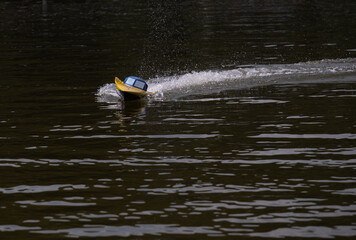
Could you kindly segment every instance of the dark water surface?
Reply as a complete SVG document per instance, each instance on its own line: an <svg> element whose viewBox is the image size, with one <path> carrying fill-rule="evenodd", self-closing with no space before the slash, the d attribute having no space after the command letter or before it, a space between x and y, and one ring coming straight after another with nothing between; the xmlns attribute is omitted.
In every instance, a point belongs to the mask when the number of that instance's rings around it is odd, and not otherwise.
<svg viewBox="0 0 356 240"><path fill-rule="evenodd" d="M1 1L0 9L0 143L0 239L53 239L76 238L109 239L269 239L279 238L300 239L355 239L356 232L356 1L178 1L174 0L162 1L25 1ZM114 76L122 77L136 75L148 79L149 89L157 93L145 101L126 103L121 102L113 84Z"/></svg>

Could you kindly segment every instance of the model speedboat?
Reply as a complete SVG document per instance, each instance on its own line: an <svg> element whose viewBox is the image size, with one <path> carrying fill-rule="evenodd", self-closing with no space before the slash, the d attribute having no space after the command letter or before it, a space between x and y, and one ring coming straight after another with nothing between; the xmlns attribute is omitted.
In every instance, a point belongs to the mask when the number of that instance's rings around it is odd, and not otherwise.
<svg viewBox="0 0 356 240"><path fill-rule="evenodd" d="M147 92L148 85L147 85L146 81L140 78L132 76L128 76L123 82L119 78L115 77L115 82L117 90L118 89L124 100L139 100L143 98L149 94L154 94L151 92Z"/></svg>

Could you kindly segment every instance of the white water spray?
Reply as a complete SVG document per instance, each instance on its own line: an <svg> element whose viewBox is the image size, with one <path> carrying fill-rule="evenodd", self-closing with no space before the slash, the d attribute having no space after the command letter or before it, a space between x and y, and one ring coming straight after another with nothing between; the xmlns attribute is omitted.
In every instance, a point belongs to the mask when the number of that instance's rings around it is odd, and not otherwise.
<svg viewBox="0 0 356 240"><path fill-rule="evenodd" d="M156 92L154 99L175 99L183 96L204 94L233 89L238 89L269 84L286 82L292 80L305 80L313 78L321 78L337 74L356 73L356 59L348 58L350 59L341 59L314 61L302 63L292 64L260 65L248 68L240 68L229 70L209 70L165 77L161 77L148 80L149 87L148 91ZM97 94L99 101L106 102L112 102L120 100L120 94L118 94L114 83L104 85L99 89Z"/></svg>

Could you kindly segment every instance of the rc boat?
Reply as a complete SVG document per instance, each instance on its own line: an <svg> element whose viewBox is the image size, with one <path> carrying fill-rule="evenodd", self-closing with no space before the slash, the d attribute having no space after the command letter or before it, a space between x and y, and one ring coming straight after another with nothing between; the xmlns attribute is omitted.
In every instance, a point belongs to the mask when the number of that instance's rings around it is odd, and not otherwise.
<svg viewBox="0 0 356 240"><path fill-rule="evenodd" d="M116 87L122 96L125 101L128 100L139 100L148 95L149 94L153 94L153 92L147 92L148 85L147 85L146 81L140 78L133 76L129 76L123 81L122 82L119 78L115 77L115 81Z"/></svg>

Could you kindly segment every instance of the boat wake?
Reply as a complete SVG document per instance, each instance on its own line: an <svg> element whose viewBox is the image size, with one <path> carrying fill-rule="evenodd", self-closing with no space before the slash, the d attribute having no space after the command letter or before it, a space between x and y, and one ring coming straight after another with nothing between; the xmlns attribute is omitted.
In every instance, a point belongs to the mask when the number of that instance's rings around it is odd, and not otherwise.
<svg viewBox="0 0 356 240"><path fill-rule="evenodd" d="M148 91L157 92L152 98L155 100L171 100L191 95L199 95L234 89L239 89L271 84L279 84L291 82L319 81L323 81L336 75L347 75L356 73L356 59L352 58L338 59L315 61L301 63L291 64L257 65L229 70L212 70L197 72L193 72L181 75L154 78L148 80L149 87ZM107 84L99 88L97 94L99 102L116 102L122 98L116 90L115 83Z"/></svg>

